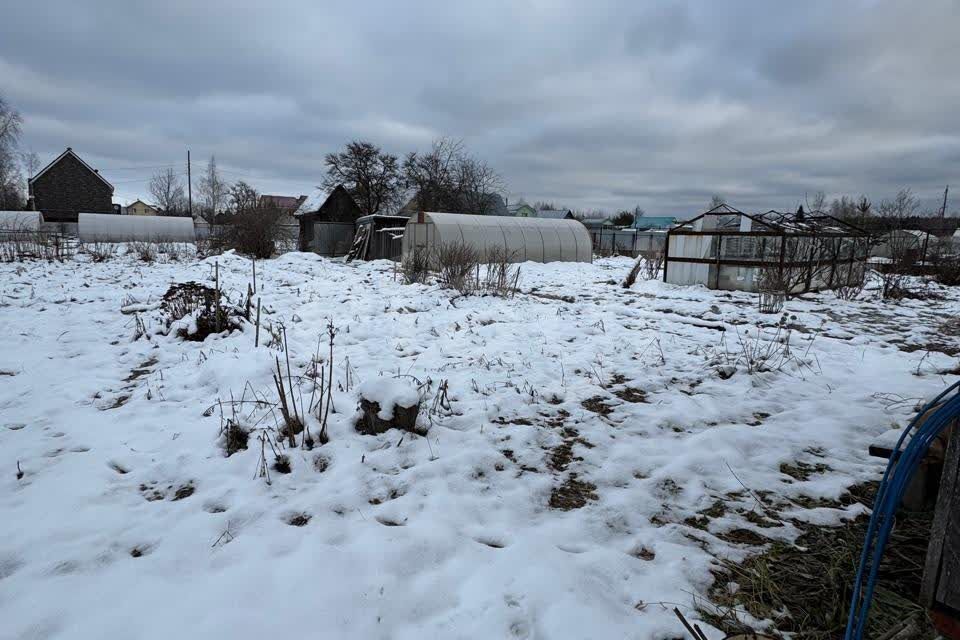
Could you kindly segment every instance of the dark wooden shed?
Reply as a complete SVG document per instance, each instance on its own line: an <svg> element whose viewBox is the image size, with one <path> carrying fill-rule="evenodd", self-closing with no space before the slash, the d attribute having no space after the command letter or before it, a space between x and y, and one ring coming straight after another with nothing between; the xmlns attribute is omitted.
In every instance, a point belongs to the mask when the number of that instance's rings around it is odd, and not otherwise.
<svg viewBox="0 0 960 640"><path fill-rule="evenodd" d="M341 184L330 191L318 189L303 202L294 214L299 224L299 237L298 246L301 251L311 251L328 256L345 255L351 247L355 229L356 220L362 216L362 212L350 194Z"/></svg>

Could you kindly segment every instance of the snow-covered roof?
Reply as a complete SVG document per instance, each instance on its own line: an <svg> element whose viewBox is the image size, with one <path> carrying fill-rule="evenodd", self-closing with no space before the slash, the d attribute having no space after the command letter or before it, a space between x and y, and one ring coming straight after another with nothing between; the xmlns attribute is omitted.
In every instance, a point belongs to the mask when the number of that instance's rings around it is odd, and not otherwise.
<svg viewBox="0 0 960 640"><path fill-rule="evenodd" d="M916 237L920 240L924 240L937 239L933 235L927 232L920 230L908 229L904 229L903 232L910 234Z"/></svg>
<svg viewBox="0 0 960 640"><path fill-rule="evenodd" d="M538 210L532 217L544 219L565 219L573 214L568 210Z"/></svg>
<svg viewBox="0 0 960 640"><path fill-rule="evenodd" d="M330 196L332 192L319 187L311 193L296 210L293 215L296 216L301 216L309 213L313 213L319 210Z"/></svg>

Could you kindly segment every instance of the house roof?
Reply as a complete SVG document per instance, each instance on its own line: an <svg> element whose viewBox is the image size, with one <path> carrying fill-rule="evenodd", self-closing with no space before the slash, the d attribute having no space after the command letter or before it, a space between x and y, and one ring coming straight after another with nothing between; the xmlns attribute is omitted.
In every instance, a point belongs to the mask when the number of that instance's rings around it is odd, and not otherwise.
<svg viewBox="0 0 960 640"><path fill-rule="evenodd" d="M306 196L294 197L296 196L270 195L265 194L260 196L260 206L274 206L283 209L297 209Z"/></svg>
<svg viewBox="0 0 960 640"><path fill-rule="evenodd" d="M300 216L316 212L320 209L330 196L332 192L320 187L318 187L303 200L294 212L293 216Z"/></svg>
<svg viewBox="0 0 960 640"><path fill-rule="evenodd" d="M641 216L635 218L633 223L631 226L638 229L657 228L663 228L672 226L678 223L677 219L672 216Z"/></svg>
<svg viewBox="0 0 960 640"><path fill-rule="evenodd" d="M127 208L131 207L139 203L143 205L152 209L159 210L159 207L150 204L143 201L139 199L137 199L124 207Z"/></svg>
<svg viewBox="0 0 960 640"><path fill-rule="evenodd" d="M88 164L73 151L71 147L69 147L55 159L35 175L27 181L31 184L47 171L58 163L62 159L68 155L73 157L94 174L111 189L111 193L114 189L113 185L106 180L99 172Z"/></svg>
<svg viewBox="0 0 960 640"><path fill-rule="evenodd" d="M612 224L608 218L586 218L581 220L582 224L587 227L596 227L609 226Z"/></svg>
<svg viewBox="0 0 960 640"><path fill-rule="evenodd" d="M509 214L513 215L522 208L534 209L532 206L524 202L518 202L513 204L507 205L506 209Z"/></svg>
<svg viewBox="0 0 960 640"><path fill-rule="evenodd" d="M568 217L572 217L572 212L568 210L537 210L533 217L545 219L564 219Z"/></svg>

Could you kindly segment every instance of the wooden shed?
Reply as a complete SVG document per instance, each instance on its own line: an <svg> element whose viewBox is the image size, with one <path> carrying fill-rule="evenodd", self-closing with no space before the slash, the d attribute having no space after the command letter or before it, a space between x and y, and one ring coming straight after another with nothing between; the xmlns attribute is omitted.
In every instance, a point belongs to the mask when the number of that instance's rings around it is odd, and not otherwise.
<svg viewBox="0 0 960 640"><path fill-rule="evenodd" d="M362 212L350 194L341 184L330 191L319 188L306 198L293 214L299 225L299 234L298 247L300 251L311 251L327 257L343 256L349 252L353 243L356 221L362 216Z"/></svg>

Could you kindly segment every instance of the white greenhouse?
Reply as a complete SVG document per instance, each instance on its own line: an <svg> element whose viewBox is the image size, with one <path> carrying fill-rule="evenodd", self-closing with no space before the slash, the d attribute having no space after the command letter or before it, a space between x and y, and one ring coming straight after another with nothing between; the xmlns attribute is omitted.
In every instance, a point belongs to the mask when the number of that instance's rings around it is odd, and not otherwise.
<svg viewBox="0 0 960 640"><path fill-rule="evenodd" d="M592 262L592 242L587 230L578 220L458 214L448 213L419 212L409 220L405 228L402 243L402 251L404 258L419 250L434 250L443 246L463 244L476 250L484 262L492 251L505 251L511 262L533 261L538 262L566 261L571 262Z"/></svg>
<svg viewBox="0 0 960 640"><path fill-rule="evenodd" d="M165 242L195 242L194 224L191 217L156 216L140 216L90 213L80 213L78 217L78 234L81 242L105 242L110 243L136 241Z"/></svg>

